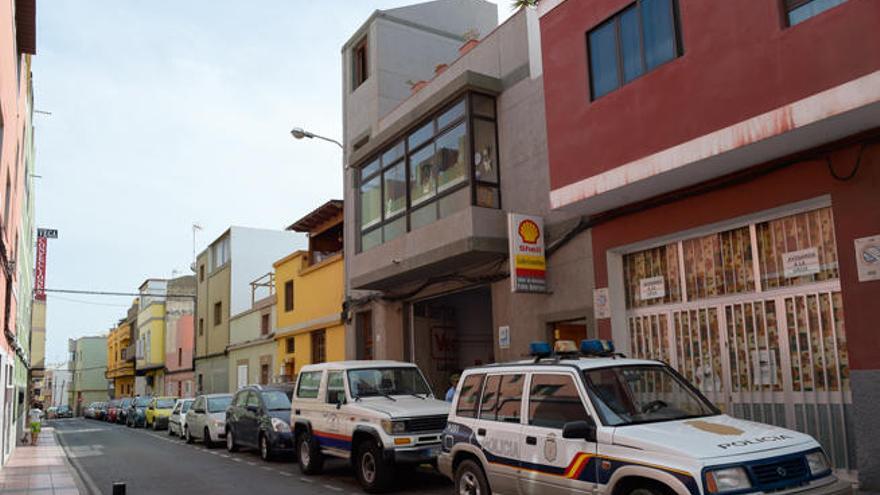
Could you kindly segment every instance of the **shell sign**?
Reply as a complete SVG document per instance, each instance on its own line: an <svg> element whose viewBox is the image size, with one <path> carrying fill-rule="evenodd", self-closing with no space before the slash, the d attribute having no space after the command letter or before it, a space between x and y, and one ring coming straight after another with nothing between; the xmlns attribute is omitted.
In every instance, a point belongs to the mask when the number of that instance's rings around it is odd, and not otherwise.
<svg viewBox="0 0 880 495"><path fill-rule="evenodd" d="M508 213L508 229L510 256L511 287L513 292L534 293L546 293L546 263L544 247L544 234L543 221L542 217Z"/></svg>

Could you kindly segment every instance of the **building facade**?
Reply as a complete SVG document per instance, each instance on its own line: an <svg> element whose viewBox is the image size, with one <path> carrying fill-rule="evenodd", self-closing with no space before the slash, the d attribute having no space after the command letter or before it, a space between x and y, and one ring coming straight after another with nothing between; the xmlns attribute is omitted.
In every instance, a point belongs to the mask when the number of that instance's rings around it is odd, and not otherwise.
<svg viewBox="0 0 880 495"><path fill-rule="evenodd" d="M70 406L69 400L70 396L69 391L71 386L72 374L68 367L70 363L61 363L63 364L51 365L47 367L46 387L48 388L47 397L45 403L46 407Z"/></svg>
<svg viewBox="0 0 880 495"><path fill-rule="evenodd" d="M880 52L872 48L880 43L880 4L871 1L737 2L706 3L698 0L630 1L544 0L538 4L542 43L552 205L557 210L578 213L592 229L592 258L597 286L604 291L610 309L598 323L599 333L628 355L666 359L730 414L808 432L823 444L840 475L859 478L862 490L880 488L880 447L868 439L880 437L880 420L873 409L880 392L880 351L871 304L880 297L878 184L880 180Z"/></svg>
<svg viewBox="0 0 880 495"><path fill-rule="evenodd" d="M195 277L191 275L168 280L168 296L165 301L165 332L164 343L165 367L164 394L169 396L182 397L193 397L195 391L193 358L194 348L195 290Z"/></svg>
<svg viewBox="0 0 880 495"><path fill-rule="evenodd" d="M346 203L345 236L347 291L347 340L349 357L408 360L420 365L438 395L446 390L450 376L470 366L518 358L533 340L579 340L595 334L592 304L593 275L589 234L570 236L579 226L575 215L550 209L541 53L536 12L529 8L518 12L498 27L494 11L483 13L483 2L437 2L399 8L371 18L343 47L344 68L348 68L362 40L367 39L372 81L383 95L385 69L422 82L403 95L387 110L364 114L372 95L355 86L348 69L344 72L345 102ZM509 272L509 214L539 216L545 226L541 241L546 245L546 290L540 293L513 292ZM424 5L431 5L430 15L408 18L405 30L395 24L403 11L425 12ZM394 64L398 57L431 61L424 67ZM449 50L439 53L422 48L433 45L439 36Z"/></svg>
<svg viewBox="0 0 880 495"><path fill-rule="evenodd" d="M71 383L69 389L69 403L77 416L82 414L84 408L94 401L107 401L109 397L109 391L112 384L106 379L107 361L107 336L88 336L69 340Z"/></svg>
<svg viewBox="0 0 880 495"><path fill-rule="evenodd" d="M230 365L227 348L230 343L230 317L250 309L253 303L249 284L270 270L272 262L302 244L302 240L293 232L232 226L197 256L195 265L197 284L195 346L195 367L196 393L224 393L230 391L229 375Z"/></svg>
<svg viewBox="0 0 880 495"><path fill-rule="evenodd" d="M232 393L249 384L267 385L273 382L275 355L275 307L274 286L262 287L254 285L254 294L264 291L272 294L255 300L253 306L248 310L232 317L230 321L230 343L227 349L230 366L228 380Z"/></svg>
<svg viewBox="0 0 880 495"><path fill-rule="evenodd" d="M342 201L331 200L288 227L291 230L308 234L309 246L307 250L297 250L274 263L275 305L276 324L275 339L277 350L277 381L292 382L303 365L346 359L346 337L343 316L344 283L343 240L344 209Z"/></svg>
<svg viewBox="0 0 880 495"><path fill-rule="evenodd" d="M106 378L113 383L113 398L133 397L135 389L135 370L136 358L132 344L132 330L131 323L126 317L118 322L117 326L110 330L107 341L107 365Z"/></svg>
<svg viewBox="0 0 880 495"><path fill-rule="evenodd" d="M168 283L167 279L148 279L139 287L139 307L136 324L137 332L135 394L140 395L160 395L164 389L165 361L165 346L166 298Z"/></svg>

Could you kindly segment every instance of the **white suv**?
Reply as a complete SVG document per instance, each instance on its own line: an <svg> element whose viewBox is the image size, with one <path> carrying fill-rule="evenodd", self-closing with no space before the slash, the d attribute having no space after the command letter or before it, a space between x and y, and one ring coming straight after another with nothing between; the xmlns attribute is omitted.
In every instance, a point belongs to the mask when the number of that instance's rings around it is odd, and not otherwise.
<svg viewBox="0 0 880 495"><path fill-rule="evenodd" d="M449 404L435 399L421 371L414 364L390 361L347 361L304 366L300 371L292 401L291 416L300 468L304 474L317 474L322 468L324 456L332 456L351 460L359 481L367 492L376 492L387 489L392 479L395 464L411 464L435 463L440 449L440 436L446 425Z"/></svg>
<svg viewBox="0 0 880 495"><path fill-rule="evenodd" d="M621 358L603 341L584 341L580 356L576 351L563 356L550 354L549 344L532 344L536 360L468 369L461 378L443 438L443 448L438 461L439 470L456 483L456 493L486 495L493 492L530 494L593 493L599 495L728 495L763 492L811 494L850 494L852 485L836 479L821 446L807 434L734 418L723 414L682 377L662 362Z"/></svg>

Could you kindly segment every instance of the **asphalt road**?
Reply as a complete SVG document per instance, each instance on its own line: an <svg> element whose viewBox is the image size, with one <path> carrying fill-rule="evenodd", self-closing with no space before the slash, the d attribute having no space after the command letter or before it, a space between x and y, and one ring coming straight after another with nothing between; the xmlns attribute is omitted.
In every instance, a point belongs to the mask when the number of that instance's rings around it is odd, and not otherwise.
<svg viewBox="0 0 880 495"><path fill-rule="evenodd" d="M111 495L113 482L126 482L128 495L185 493L190 494L233 494L237 495L264 494L363 494L348 463L341 460L327 460L323 475L306 477L301 474L298 465L292 461L262 462L256 452L248 451L230 453L224 448L207 449L200 443L189 445L164 431L156 432L83 419L51 420L61 443L75 467L82 472L87 485L105 495ZM434 470L420 468L413 472L402 471L397 477L397 486L393 493L402 494L410 493L452 495L452 484Z"/></svg>

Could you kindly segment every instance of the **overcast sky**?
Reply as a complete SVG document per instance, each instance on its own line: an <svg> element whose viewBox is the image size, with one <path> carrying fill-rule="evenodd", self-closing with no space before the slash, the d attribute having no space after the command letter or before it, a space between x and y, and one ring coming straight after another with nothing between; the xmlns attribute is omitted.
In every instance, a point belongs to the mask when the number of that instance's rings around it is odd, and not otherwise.
<svg viewBox="0 0 880 495"><path fill-rule="evenodd" d="M230 225L280 229L330 198L341 198L341 153L332 143L295 141L287 133L295 124L332 137L341 138L340 47L373 11L417 2L399 0L149 0L46 0L38 3L38 52L34 60L35 109L52 112L52 116L35 115L37 162L37 225L59 229L59 239L50 241L48 249L47 288L134 291L146 278L188 273L192 255L192 222L205 227L196 239L199 252ZM66 360L67 338L105 333L124 315L131 298L49 294L46 355L51 364ZM499 19L510 15L509 3L501 0Z"/></svg>

